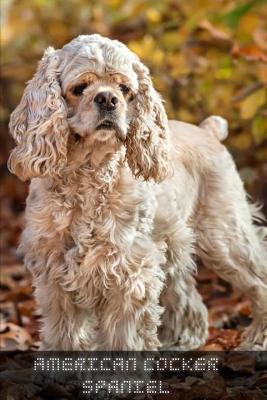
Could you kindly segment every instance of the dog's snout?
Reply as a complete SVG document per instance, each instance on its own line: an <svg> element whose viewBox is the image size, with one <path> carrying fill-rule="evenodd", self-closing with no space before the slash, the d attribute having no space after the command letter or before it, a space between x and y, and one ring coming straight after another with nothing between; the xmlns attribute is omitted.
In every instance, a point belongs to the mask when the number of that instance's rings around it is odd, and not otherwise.
<svg viewBox="0 0 267 400"><path fill-rule="evenodd" d="M94 101L99 107L107 110L110 111L114 110L117 106L118 102L118 98L111 93L111 92L106 91L98 93L95 97L94 100Z"/></svg>

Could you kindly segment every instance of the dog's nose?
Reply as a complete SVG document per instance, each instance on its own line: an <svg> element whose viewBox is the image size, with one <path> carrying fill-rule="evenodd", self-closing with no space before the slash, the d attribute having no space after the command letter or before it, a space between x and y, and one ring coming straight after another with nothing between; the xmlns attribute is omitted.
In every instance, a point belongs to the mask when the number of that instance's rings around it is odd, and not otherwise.
<svg viewBox="0 0 267 400"><path fill-rule="evenodd" d="M118 100L118 98L114 96L111 92L105 91L106 92L101 92L96 95L94 99L94 102L101 108L110 111L114 110L117 106Z"/></svg>

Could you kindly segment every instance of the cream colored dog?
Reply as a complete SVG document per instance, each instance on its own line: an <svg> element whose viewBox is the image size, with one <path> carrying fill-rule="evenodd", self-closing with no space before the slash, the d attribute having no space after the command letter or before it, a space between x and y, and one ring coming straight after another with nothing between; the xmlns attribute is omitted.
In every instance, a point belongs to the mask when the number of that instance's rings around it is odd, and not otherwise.
<svg viewBox="0 0 267 400"><path fill-rule="evenodd" d="M94 35L78 37L59 50L48 48L35 75L28 85L20 103L11 116L10 131L17 144L9 159L10 170L23 180L31 179L30 192L27 200L26 225L19 248L32 275L36 297L43 311L42 349L73 350L154 350L159 348L194 349L204 344L208 334L207 311L196 289L192 274L195 269L195 257L199 256L206 266L213 269L224 279L251 296L254 319L246 334L243 348L267 348L267 263L266 230L253 224L253 220L261 216L249 202L231 156L220 142L227 134L227 123L219 117L210 117L198 127L175 121L168 121L160 97L153 87L148 70L132 52L120 42Z"/></svg>

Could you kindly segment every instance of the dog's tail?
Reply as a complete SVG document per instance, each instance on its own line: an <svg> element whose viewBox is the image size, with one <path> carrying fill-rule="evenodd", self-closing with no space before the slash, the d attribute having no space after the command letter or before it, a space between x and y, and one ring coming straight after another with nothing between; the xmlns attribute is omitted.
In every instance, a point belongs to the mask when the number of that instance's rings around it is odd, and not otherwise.
<svg viewBox="0 0 267 400"><path fill-rule="evenodd" d="M222 141L227 138L228 134L228 122L223 118L219 116L211 116L202 121L199 126L201 127L201 128L206 130L213 134L219 141Z"/></svg>

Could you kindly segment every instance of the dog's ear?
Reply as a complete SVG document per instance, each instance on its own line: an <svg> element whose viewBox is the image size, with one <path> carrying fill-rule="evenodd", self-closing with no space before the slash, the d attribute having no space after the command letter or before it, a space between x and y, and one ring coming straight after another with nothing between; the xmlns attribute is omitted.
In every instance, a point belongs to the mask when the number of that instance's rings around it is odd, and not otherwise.
<svg viewBox="0 0 267 400"><path fill-rule="evenodd" d="M69 131L67 120L67 111L65 102L61 94L61 88L58 78L60 59L58 52L52 48L48 48L45 52L43 57L33 78L27 85L20 103L11 115L9 127L12 135L17 145L12 151L8 161L9 169L21 179L24 180L34 177L59 174L61 169L65 165L67 157L67 143Z"/></svg>
<svg viewBox="0 0 267 400"><path fill-rule="evenodd" d="M156 182L160 182L168 175L169 169L169 153L168 124L167 117L160 97L154 88L150 77L148 68L139 61L133 64L133 68L138 77L138 92L134 100L134 116L131 122L126 141L126 154L129 166L136 177L142 176L146 181L151 179Z"/></svg>

